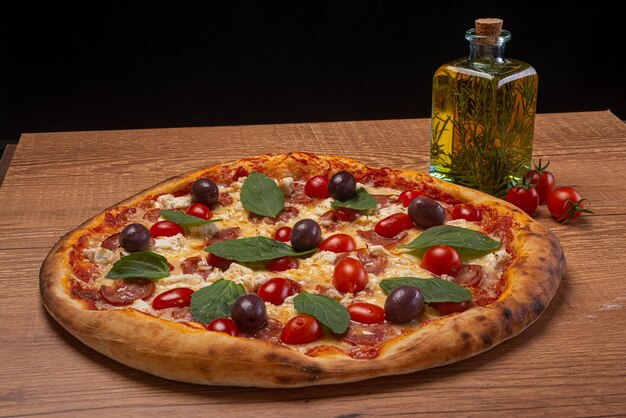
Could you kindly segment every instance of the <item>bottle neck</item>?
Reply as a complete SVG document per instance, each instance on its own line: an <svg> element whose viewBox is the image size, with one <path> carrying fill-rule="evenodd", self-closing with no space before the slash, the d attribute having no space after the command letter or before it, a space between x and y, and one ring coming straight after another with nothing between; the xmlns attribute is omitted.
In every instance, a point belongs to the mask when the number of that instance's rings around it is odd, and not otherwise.
<svg viewBox="0 0 626 418"><path fill-rule="evenodd" d="M505 62L504 55L505 47L505 43L497 44L486 44L482 43L470 42L470 49L469 60L473 62L483 62L498 63L500 64Z"/></svg>

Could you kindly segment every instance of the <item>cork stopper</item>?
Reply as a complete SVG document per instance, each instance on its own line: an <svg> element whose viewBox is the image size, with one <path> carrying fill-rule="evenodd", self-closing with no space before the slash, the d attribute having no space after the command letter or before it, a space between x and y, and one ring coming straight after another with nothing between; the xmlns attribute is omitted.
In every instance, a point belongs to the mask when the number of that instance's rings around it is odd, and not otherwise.
<svg viewBox="0 0 626 418"><path fill-rule="evenodd" d="M479 39L476 43L485 44L497 44L497 38L501 33L503 24L503 20L498 18L481 18L475 20L475 34Z"/></svg>

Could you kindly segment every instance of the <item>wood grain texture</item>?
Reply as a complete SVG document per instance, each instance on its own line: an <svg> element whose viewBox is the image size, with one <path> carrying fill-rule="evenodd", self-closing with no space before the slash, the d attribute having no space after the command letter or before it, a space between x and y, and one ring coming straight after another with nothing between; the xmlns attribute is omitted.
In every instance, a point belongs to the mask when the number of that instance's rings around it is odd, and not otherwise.
<svg viewBox="0 0 626 418"><path fill-rule="evenodd" d="M575 186L589 201L597 215L584 217L569 226L555 223L543 206L535 217L552 229L561 239L568 261L566 275L552 303L538 321L519 336L466 361L413 374L381 378L353 384L284 390L208 387L172 382L132 370L96 353L73 338L45 313L38 295L38 271L45 255L62 234L126 197L174 175L215 163L268 152L304 151L349 156L373 165L426 170L428 162L429 119L150 130L23 134L0 192L0 315L0 415L11 416L46 414L64 416L86 415L145 416L157 414L204 416L270 417L281 416L357 416L372 417L422 414L443 415L585 416L623 415L626 411L626 282L623 278L626 224L626 125L609 112L537 115L534 157L549 160L559 185Z"/></svg>

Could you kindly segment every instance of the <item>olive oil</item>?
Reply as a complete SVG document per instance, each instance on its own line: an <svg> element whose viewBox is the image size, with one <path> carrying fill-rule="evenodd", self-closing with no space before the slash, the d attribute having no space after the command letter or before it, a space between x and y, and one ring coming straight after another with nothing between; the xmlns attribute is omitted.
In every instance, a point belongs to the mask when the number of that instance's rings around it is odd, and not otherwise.
<svg viewBox="0 0 626 418"><path fill-rule="evenodd" d="M530 167L531 163L538 80L536 71L528 64L520 61L504 58L504 45L510 38L510 32L500 30L502 21L498 19L478 19L476 30L467 30L466 37L470 42L470 56L442 65L435 73L433 83L430 173L435 176L452 182L474 188L496 196L503 196L512 181L519 180ZM489 27L480 32L479 21L499 21L499 28Z"/></svg>

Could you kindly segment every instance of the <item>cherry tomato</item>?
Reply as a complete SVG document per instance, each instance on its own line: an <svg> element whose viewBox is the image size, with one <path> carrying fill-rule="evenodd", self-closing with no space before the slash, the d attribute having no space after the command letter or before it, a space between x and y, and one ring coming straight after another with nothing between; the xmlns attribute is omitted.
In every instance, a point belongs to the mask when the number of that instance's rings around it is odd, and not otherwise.
<svg viewBox="0 0 626 418"><path fill-rule="evenodd" d="M455 206L452 212L452 218L456 220L457 219L463 219L468 221L477 222L482 220L482 213L479 209L474 206L470 204L460 204Z"/></svg>
<svg viewBox="0 0 626 418"><path fill-rule="evenodd" d="M266 269L273 272L280 272L284 271L298 268L298 261L292 257L286 256L267 261Z"/></svg>
<svg viewBox="0 0 626 418"><path fill-rule="evenodd" d="M225 271L229 269L230 265L234 262L232 260L228 260L218 256L211 253L209 253L206 258L208 265L212 266L212 267L220 269L221 271Z"/></svg>
<svg viewBox="0 0 626 418"><path fill-rule="evenodd" d="M328 188L329 179L325 176L314 176L307 180L304 190L306 195L311 198L320 198L325 199L330 196Z"/></svg>
<svg viewBox="0 0 626 418"><path fill-rule="evenodd" d="M356 241L350 235L344 234L334 234L323 240L319 246L319 249L323 251L329 251L337 253L352 251L357 248Z"/></svg>
<svg viewBox="0 0 626 418"><path fill-rule="evenodd" d="M217 318L207 325L206 326L207 329L212 331L221 332L228 334L232 336L238 336L239 332L237 326L233 320L229 318Z"/></svg>
<svg viewBox="0 0 626 418"><path fill-rule="evenodd" d="M412 200L417 197L418 197L426 195L422 192L417 190L405 190L399 195L398 199L402 204L404 207L408 207Z"/></svg>
<svg viewBox="0 0 626 418"><path fill-rule="evenodd" d="M535 164L535 169L527 172L526 177L531 185L535 185L539 194L540 204L547 202L547 199L550 192L556 188L556 185L554 175L550 172L546 170L550 163L549 161L544 167L539 159L539 165Z"/></svg>
<svg viewBox="0 0 626 418"><path fill-rule="evenodd" d="M506 200L511 203L518 207L531 216L534 214L538 207L539 203L539 196L536 187L511 187L507 193Z"/></svg>
<svg viewBox="0 0 626 418"><path fill-rule="evenodd" d="M178 234L184 234L183 228L179 225L173 222L169 221L161 221L154 224L149 230L150 234L153 238L163 237L169 237L174 236Z"/></svg>
<svg viewBox="0 0 626 418"><path fill-rule="evenodd" d="M180 288L175 288L164 292L160 294L153 300L152 305L153 309L158 310L174 307L183 307L190 306L191 300L191 295L195 292L189 288L182 287Z"/></svg>
<svg viewBox="0 0 626 418"><path fill-rule="evenodd" d="M194 203L187 209L186 214L200 218L205 220L209 220L212 216L212 212L208 206L202 203Z"/></svg>
<svg viewBox="0 0 626 418"><path fill-rule="evenodd" d="M338 262L334 268L333 277L333 284L338 291L342 293L351 293L355 294L364 289L368 281L368 275L361 261L350 257L346 257Z"/></svg>
<svg viewBox="0 0 626 418"><path fill-rule="evenodd" d="M588 213L594 213L591 211L584 208L584 203L585 199L574 189L570 187L561 187L552 191L548 194L547 205L549 211L554 218L565 223L581 216L583 212Z"/></svg>
<svg viewBox="0 0 626 418"><path fill-rule="evenodd" d="M290 319L284 327L281 333L281 341L286 344L304 344L316 341L321 338L323 332L321 324L312 316L305 314L300 314Z"/></svg>
<svg viewBox="0 0 626 418"><path fill-rule="evenodd" d="M283 242L290 242L290 238L292 230L292 228L287 226L284 226L279 228L274 232L273 237L276 240Z"/></svg>
<svg viewBox="0 0 626 418"><path fill-rule="evenodd" d="M347 307L351 318L351 320L364 324L379 324L385 322L385 313L384 308L380 307L380 306L368 303L353 303Z"/></svg>
<svg viewBox="0 0 626 418"><path fill-rule="evenodd" d="M175 270L174 269L175 267L170 263L168 261L169 271Z"/></svg>
<svg viewBox="0 0 626 418"><path fill-rule="evenodd" d="M296 283L294 281L278 277L269 280L259 287L257 293L261 299L274 305L281 305L287 297L294 295L296 293L300 293L301 287Z"/></svg>
<svg viewBox="0 0 626 418"><path fill-rule="evenodd" d="M360 212L358 210L347 208L340 208L334 211L334 215L337 219L348 222L352 222L360 216Z"/></svg>
<svg viewBox="0 0 626 418"><path fill-rule="evenodd" d="M431 247L424 253L420 266L438 276L445 274L450 275L454 275L461 271L462 267L462 261L459 255L454 248L442 245L438 245Z"/></svg>
<svg viewBox="0 0 626 418"><path fill-rule="evenodd" d="M437 310L440 314L445 315L462 312L466 310L470 307L470 304L467 300L462 302L433 302L429 303L430 306Z"/></svg>
<svg viewBox="0 0 626 418"><path fill-rule="evenodd" d="M415 227L415 225L408 214L404 213L397 213L389 216L383 219L376 224L374 230L380 236L388 238L392 238L404 231Z"/></svg>

